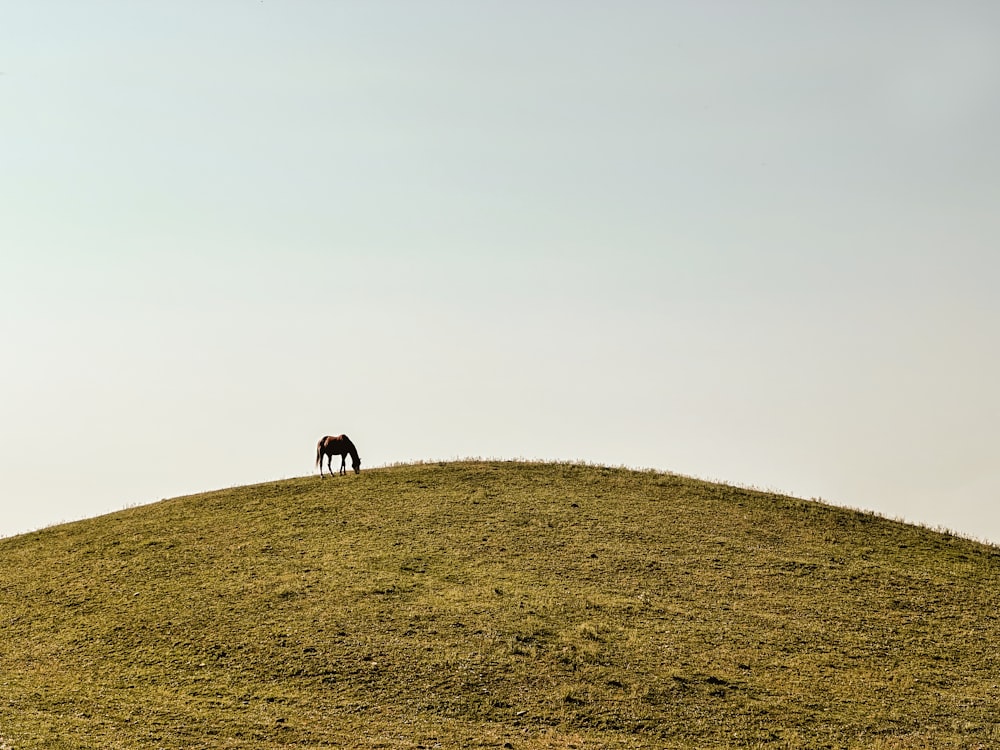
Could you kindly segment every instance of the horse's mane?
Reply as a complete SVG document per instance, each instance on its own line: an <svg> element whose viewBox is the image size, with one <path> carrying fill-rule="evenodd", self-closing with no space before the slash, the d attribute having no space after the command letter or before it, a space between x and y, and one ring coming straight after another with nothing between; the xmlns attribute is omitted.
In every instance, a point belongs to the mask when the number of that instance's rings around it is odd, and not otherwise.
<svg viewBox="0 0 1000 750"><path fill-rule="evenodd" d="M346 444L346 445L353 461L357 462L359 458L357 450L355 446L349 437L345 434L338 437Z"/></svg>

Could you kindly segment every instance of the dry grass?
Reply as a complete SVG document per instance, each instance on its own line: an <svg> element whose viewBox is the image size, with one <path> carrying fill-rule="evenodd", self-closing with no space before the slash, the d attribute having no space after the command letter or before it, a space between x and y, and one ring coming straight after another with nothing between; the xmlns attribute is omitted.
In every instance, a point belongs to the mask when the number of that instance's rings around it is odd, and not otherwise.
<svg viewBox="0 0 1000 750"><path fill-rule="evenodd" d="M385 468L328 481L310 477L183 498L0 541L0 734L17 750L36 748L276 748L281 747L446 748L970 748L1000 746L996 696L1000 679L1000 551L968 540L821 504L658 473L556 464L464 462Z"/></svg>

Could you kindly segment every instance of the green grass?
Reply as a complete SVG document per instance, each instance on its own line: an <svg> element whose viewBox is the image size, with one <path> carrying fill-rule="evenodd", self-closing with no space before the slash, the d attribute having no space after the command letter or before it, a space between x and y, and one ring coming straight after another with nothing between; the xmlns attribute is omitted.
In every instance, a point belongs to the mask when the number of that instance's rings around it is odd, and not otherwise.
<svg viewBox="0 0 1000 750"><path fill-rule="evenodd" d="M322 481L315 476L190 496L0 541L0 747L28 748L582 748L1000 748L1000 550L969 540L822 504L665 474L562 464L458 462L386 468Z"/></svg>

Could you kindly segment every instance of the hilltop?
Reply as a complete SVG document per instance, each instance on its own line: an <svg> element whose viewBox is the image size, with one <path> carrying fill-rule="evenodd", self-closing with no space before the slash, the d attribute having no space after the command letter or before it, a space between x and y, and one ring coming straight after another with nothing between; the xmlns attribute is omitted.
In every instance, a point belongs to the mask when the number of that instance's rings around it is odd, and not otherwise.
<svg viewBox="0 0 1000 750"><path fill-rule="evenodd" d="M380 468L324 481L312 476L179 498L0 541L0 743L15 748L517 748L967 748L1000 746L997 699L1000 677L1000 550L966 539L819 503L660 473L563 464L457 462Z"/></svg>

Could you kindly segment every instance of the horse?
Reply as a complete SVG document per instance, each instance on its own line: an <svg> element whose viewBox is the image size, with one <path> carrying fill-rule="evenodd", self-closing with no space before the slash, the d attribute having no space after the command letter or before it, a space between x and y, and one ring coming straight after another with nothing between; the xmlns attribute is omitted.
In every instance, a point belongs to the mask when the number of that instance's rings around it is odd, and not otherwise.
<svg viewBox="0 0 1000 750"><path fill-rule="evenodd" d="M323 457L327 458L327 466L331 476L333 475L331 462L334 455L339 455L342 460L340 475L346 474L346 455L350 454L352 461L352 468L357 475L360 471L360 458L354 443L344 434L336 436L325 436L318 442L316 452L316 463L319 467L321 479L323 475Z"/></svg>

